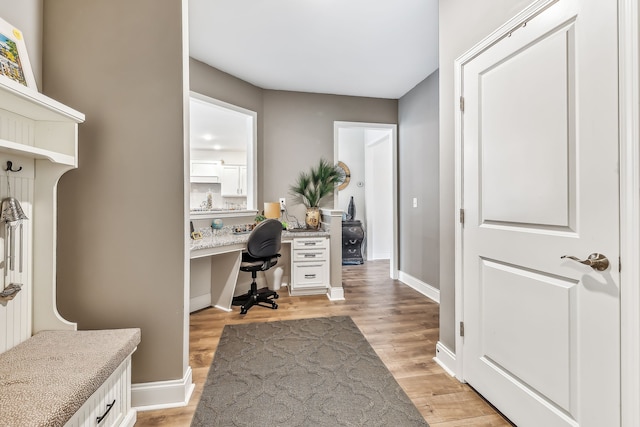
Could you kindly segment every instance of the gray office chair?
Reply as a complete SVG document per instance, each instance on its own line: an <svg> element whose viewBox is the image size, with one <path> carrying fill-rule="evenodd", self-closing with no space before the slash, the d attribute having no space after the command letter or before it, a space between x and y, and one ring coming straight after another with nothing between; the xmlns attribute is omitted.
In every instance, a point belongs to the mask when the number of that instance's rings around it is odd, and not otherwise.
<svg viewBox="0 0 640 427"><path fill-rule="evenodd" d="M253 230L250 235L247 244L247 249L242 254L242 261L240 267L241 271L251 272L252 278L251 288L247 293L234 297L231 304L241 306L241 314L246 314L249 309L255 305L277 309L279 305L274 301L280 297L276 292L266 288L257 289L256 279L258 271L265 271L277 264L281 243L282 225L279 220L271 219L267 219L258 224Z"/></svg>

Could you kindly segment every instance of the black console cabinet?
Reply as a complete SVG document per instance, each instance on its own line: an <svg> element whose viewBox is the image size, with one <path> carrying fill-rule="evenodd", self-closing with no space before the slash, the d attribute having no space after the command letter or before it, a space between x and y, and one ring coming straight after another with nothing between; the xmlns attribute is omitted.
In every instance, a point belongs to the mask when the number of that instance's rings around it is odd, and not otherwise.
<svg viewBox="0 0 640 427"><path fill-rule="evenodd" d="M342 264L344 265L363 264L362 245L365 234L360 220L354 220L352 221L342 221Z"/></svg>

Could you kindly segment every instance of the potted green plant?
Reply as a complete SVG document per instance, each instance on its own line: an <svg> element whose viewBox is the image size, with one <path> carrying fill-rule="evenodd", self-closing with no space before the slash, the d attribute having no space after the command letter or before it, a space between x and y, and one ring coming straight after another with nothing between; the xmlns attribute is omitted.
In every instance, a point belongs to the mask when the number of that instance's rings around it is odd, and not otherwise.
<svg viewBox="0 0 640 427"><path fill-rule="evenodd" d="M336 187L341 183L344 178L344 174L342 169L321 158L316 167L312 167L309 172L301 172L297 180L294 185L290 186L290 193L295 200L305 205L307 209L305 220L307 227L315 229L319 228L320 222L320 216L319 207L323 199L333 193Z"/></svg>

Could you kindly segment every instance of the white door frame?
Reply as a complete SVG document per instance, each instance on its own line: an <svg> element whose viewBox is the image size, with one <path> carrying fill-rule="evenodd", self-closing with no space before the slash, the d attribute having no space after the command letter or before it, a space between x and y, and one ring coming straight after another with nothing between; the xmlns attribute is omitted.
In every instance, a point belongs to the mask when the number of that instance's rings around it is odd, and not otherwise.
<svg viewBox="0 0 640 427"><path fill-rule="evenodd" d="M619 20L619 78L620 132L619 136L620 166L620 237L622 269L620 283L621 315L621 411L622 427L640 426L640 408L637 404L640 400L640 290L637 285L640 281L640 185L640 52L640 23L640 10L636 0L618 0ZM456 60L454 66L454 99L461 100L463 67L481 53L512 32L516 31L528 21L559 0L537 0ZM455 214L463 208L462 110L458 108L455 115ZM455 326L463 321L463 313L462 224L458 222L455 229ZM458 332L456 337L455 374L460 381L464 378L463 365L463 340Z"/></svg>
<svg viewBox="0 0 640 427"><path fill-rule="evenodd" d="M334 162L338 162L338 150L339 130L350 128L363 128L389 130L391 131L392 169L392 214L393 218L392 229L392 244L390 260L390 277L393 279L398 279L398 207L398 197L397 193L398 183L397 146L397 124L391 124L369 123L358 122L334 121ZM334 209L340 209L337 205L337 189L334 195Z"/></svg>
<svg viewBox="0 0 640 427"><path fill-rule="evenodd" d="M640 56L640 22L640 10L637 0L618 0L619 18L619 44L620 152L620 201L621 262L622 266L621 277L621 403L622 426L628 427L640 425L640 361L640 291L637 286L640 281L640 215Z"/></svg>

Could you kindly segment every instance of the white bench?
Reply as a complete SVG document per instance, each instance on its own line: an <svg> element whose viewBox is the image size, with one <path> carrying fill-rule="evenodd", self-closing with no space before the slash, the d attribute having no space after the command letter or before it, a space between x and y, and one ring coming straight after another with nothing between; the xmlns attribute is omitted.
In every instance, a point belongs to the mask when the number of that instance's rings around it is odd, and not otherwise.
<svg viewBox="0 0 640 427"><path fill-rule="evenodd" d="M140 341L140 329L117 329L112 330L78 331L42 331L0 355L0 426L125 426L132 426L136 421L135 410L131 409L130 387L131 381L131 355Z"/></svg>

